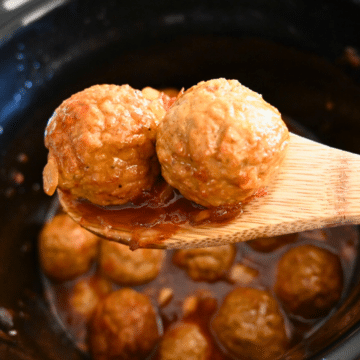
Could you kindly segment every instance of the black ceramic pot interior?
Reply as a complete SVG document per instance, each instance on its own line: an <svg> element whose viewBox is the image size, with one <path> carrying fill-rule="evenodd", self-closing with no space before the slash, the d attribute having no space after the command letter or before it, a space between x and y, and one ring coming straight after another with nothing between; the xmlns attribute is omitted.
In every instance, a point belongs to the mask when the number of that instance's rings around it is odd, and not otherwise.
<svg viewBox="0 0 360 360"><path fill-rule="evenodd" d="M136 88L151 86L156 88L173 87L188 87L200 81L219 77L234 78L259 93L282 112L317 135L320 140L332 146L360 153L360 65L351 53L360 49L360 4L344 1L226 1L218 5L200 1L187 1L178 6L162 0L151 4L136 0L125 6L115 1L74 1L65 4L39 20L18 31L14 36L0 45L0 205L0 359L83 359L84 355L78 352L54 319L43 296L37 260L36 238L52 201L42 191L42 169L46 160L46 153L43 143L43 133L47 120L61 101L77 91L94 84L109 83L121 84L128 83ZM344 360L356 359L360 352L353 344L360 343L360 274L358 264L347 298L329 321L309 338L288 353L285 359L337 359L338 352L346 349L347 353L340 358Z"/></svg>

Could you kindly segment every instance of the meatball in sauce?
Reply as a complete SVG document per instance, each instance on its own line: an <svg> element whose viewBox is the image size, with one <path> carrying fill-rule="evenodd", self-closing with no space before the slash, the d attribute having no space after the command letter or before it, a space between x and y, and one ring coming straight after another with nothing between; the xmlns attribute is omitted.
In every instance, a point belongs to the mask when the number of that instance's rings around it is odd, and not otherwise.
<svg viewBox="0 0 360 360"><path fill-rule="evenodd" d="M100 238L83 228L74 221L66 214L59 214L46 224L42 230L38 241L40 264L43 272L51 278L60 281L64 281L73 279L87 272L90 268L98 252L98 245Z"/></svg>
<svg viewBox="0 0 360 360"><path fill-rule="evenodd" d="M147 296L129 288L124 288L112 293L97 305L90 327L90 343L92 355L94 360L125 359L138 360L143 360L152 352L160 337L160 332L155 309Z"/></svg>
<svg viewBox="0 0 360 360"><path fill-rule="evenodd" d="M90 320L97 305L99 301L104 298L113 291L111 282L105 279L100 276L91 276L93 277L83 279L78 281L73 288L69 299L69 303L72 310L81 316L87 321Z"/></svg>
<svg viewBox="0 0 360 360"><path fill-rule="evenodd" d="M202 332L201 328L195 323L182 323L166 332L161 341L159 348L159 360L211 360L211 352L210 350L211 346L206 336Z"/></svg>
<svg viewBox="0 0 360 360"><path fill-rule="evenodd" d="M265 360L276 359L284 353L288 346L288 340L285 327L284 319L276 300L267 291L251 288L237 288L228 294L213 321L212 327L221 344L232 354L244 359Z"/></svg>
<svg viewBox="0 0 360 360"><path fill-rule="evenodd" d="M343 273L341 263L339 257L327 249L308 244L295 247L291 249L283 255L278 264L277 271L276 281L274 289L276 294L283 304L284 307L290 314L300 316L306 319L318 318L327 314L340 299L343 288Z"/></svg>
<svg viewBox="0 0 360 360"><path fill-rule="evenodd" d="M175 264L185 269L190 277L195 281L215 281L223 277L230 268L234 260L236 249L234 245L223 245L223 246L204 248L188 249L184 249L176 251L173 260Z"/></svg>
<svg viewBox="0 0 360 360"><path fill-rule="evenodd" d="M165 257L165 251L156 249L144 249L130 250L128 246L121 244L105 240L101 241L99 260L99 268L101 273L119 285L138 285L147 283L156 278L160 271Z"/></svg>

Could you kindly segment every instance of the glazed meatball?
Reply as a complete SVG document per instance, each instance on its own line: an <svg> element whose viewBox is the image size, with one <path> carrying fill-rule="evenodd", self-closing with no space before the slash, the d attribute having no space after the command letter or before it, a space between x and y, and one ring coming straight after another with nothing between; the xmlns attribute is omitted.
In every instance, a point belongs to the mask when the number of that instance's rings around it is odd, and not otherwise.
<svg viewBox="0 0 360 360"><path fill-rule="evenodd" d="M206 248L184 249L176 251L173 258L173 262L177 265L186 269L189 276L196 281L215 281L221 278L231 266L235 256L236 248L232 245L222 245L224 246L210 247Z"/></svg>
<svg viewBox="0 0 360 360"><path fill-rule="evenodd" d="M157 314L148 297L129 288L124 288L110 294L106 299L100 302L96 308L90 327L90 346L92 355L95 360L125 359L134 360L143 360L151 352L158 341L160 336L157 321Z"/></svg>
<svg viewBox="0 0 360 360"><path fill-rule="evenodd" d="M165 113L165 108L161 98L152 101L144 97L141 91L134 89L128 85L106 85L93 86L73 95L62 103L55 111L48 123L45 134L45 145L49 149L48 162L44 169L43 175L45 192L50 195L54 192L57 186L62 190L70 192L75 198L84 198L98 205L106 205L123 204L137 197L145 190L150 189L158 175L160 170L155 150L155 138L158 125Z"/></svg>
<svg viewBox="0 0 360 360"><path fill-rule="evenodd" d="M272 360L277 358L285 352L288 344L283 317L276 301L267 291L250 288L237 288L228 294L215 317L212 323L213 330L221 344L233 355L249 360Z"/></svg>
<svg viewBox="0 0 360 360"><path fill-rule="evenodd" d="M154 249L144 249L130 250L128 246L114 242L103 240L101 244L99 260L99 264L101 272L113 281L121 285L127 285L131 286L143 284L149 282L157 277L162 266L165 255L164 250Z"/></svg>
<svg viewBox="0 0 360 360"><path fill-rule="evenodd" d="M200 327L195 323L183 323L169 330L164 334L159 347L159 360L210 360L211 350L209 342L202 332Z"/></svg>
<svg viewBox="0 0 360 360"><path fill-rule="evenodd" d="M52 220L45 225L39 236L39 254L41 266L45 274L55 280L64 281L73 279L87 272L90 268L98 252L98 243L100 239L95 235L86 230L76 223L67 214L60 214L55 216Z"/></svg>
<svg viewBox="0 0 360 360"><path fill-rule="evenodd" d="M108 280L98 276L94 276L94 277L83 279L77 282L72 290L69 301L71 307L77 314L81 314L86 320L90 319L99 301L107 296L112 290L112 285Z"/></svg>
<svg viewBox="0 0 360 360"><path fill-rule="evenodd" d="M235 80L217 79L198 83L186 91L179 97L168 111L158 128L156 150L161 166L162 175L169 184L179 190L183 196L206 207L232 205L241 202L269 183L277 171L285 155L289 139L289 133L277 109L265 102L260 95L250 90Z"/></svg>
<svg viewBox="0 0 360 360"><path fill-rule="evenodd" d="M326 315L330 310L339 300L341 296L343 287L343 276L342 267L339 258L329 250L311 245L302 245L291 249L283 255L278 264L275 288L276 294L283 304L285 309L291 314L300 316L307 319L317 318Z"/></svg>

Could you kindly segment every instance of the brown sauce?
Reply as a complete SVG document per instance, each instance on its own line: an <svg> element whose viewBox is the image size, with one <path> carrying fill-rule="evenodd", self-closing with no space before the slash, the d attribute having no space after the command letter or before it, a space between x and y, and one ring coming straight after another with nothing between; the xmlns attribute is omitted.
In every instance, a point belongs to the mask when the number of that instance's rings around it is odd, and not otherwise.
<svg viewBox="0 0 360 360"><path fill-rule="evenodd" d="M75 212L82 215L81 225L85 226L89 223L101 223L112 229L117 229L128 232L132 234L131 248L135 249L145 243L141 240L142 232L152 228L158 232L157 238L150 241L155 242L160 242L165 239L176 233L179 228L187 226L197 226L205 224L220 225L231 221L241 213L243 204L239 204L234 206L222 206L211 208L206 208L185 198L175 189L168 185L162 177L159 177L150 192L145 192L139 197L133 201L121 206L110 206L104 207L93 204L86 200L82 199L73 199L69 193L63 192L67 201ZM256 196L263 196L264 190L258 192Z"/></svg>

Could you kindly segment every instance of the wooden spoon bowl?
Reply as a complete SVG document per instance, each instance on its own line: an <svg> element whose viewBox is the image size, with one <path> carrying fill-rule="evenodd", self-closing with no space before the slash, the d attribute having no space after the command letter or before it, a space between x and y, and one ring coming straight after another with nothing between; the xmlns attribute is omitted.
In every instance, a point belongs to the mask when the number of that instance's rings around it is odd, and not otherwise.
<svg viewBox="0 0 360 360"><path fill-rule="evenodd" d="M255 239L321 228L360 223L360 155L354 154L326 146L291 133L289 148L286 157L278 175L271 185L267 189L267 195L254 199L244 206L243 213L231 222L218 226L205 225L201 226L194 226L186 225L169 237L159 240L152 229L145 231L137 246L153 248L185 248L215 246ZM67 213L76 221L89 230L107 239L131 245L132 233L123 229L106 226L106 219L89 220L75 208L62 192L58 190L60 202Z"/></svg>

